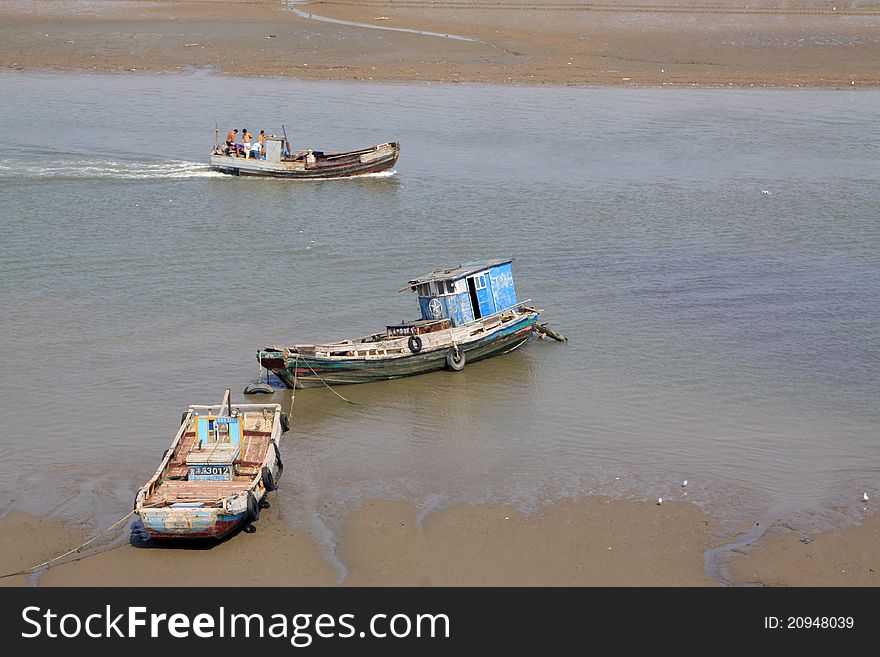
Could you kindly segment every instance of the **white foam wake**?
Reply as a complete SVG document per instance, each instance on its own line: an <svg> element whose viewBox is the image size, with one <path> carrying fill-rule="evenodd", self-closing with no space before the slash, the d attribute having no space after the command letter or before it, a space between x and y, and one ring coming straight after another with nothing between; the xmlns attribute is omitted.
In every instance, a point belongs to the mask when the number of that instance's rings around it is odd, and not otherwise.
<svg viewBox="0 0 880 657"><path fill-rule="evenodd" d="M219 177L224 174L212 171L205 163L175 160L169 161L124 161L89 159L67 160L39 163L7 159L1 159L0 164L0 178L60 178L93 179L173 179L207 177Z"/></svg>
<svg viewBox="0 0 880 657"><path fill-rule="evenodd" d="M364 174L354 178L388 178L393 177L397 173L396 169L390 169L384 171L372 173Z"/></svg>

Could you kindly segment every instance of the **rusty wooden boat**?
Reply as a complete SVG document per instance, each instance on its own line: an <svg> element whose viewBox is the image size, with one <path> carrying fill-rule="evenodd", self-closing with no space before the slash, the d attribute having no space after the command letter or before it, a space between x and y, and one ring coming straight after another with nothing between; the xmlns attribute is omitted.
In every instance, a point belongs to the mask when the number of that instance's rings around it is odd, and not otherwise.
<svg viewBox="0 0 880 657"><path fill-rule="evenodd" d="M306 388L327 385L350 384L398 378L443 369L460 371L469 363L512 351L526 343L535 331L561 341L566 339L536 322L541 311L517 300L511 269L512 258L464 265L432 272L423 277L409 281L405 288L417 293L422 314L418 320L387 326L384 331L367 336L319 344L275 345L258 351L257 357L261 365L272 372L289 388Z"/></svg>
<svg viewBox="0 0 880 657"><path fill-rule="evenodd" d="M399 142L389 142L357 150L342 152L325 152L309 148L292 153L285 136L269 135L265 140L265 152L242 153L216 144L211 154L210 161L211 168L216 171L236 176L257 176L293 179L324 179L352 177L380 173L391 169L396 163L400 153Z"/></svg>
<svg viewBox="0 0 880 657"><path fill-rule="evenodd" d="M192 405L184 412L181 425L154 475L137 493L134 507L149 537L163 539L221 538L241 525L258 519L261 506L269 492L275 489L283 470L279 447L282 434L287 428L287 419L279 404L231 404L229 389L220 405Z"/></svg>

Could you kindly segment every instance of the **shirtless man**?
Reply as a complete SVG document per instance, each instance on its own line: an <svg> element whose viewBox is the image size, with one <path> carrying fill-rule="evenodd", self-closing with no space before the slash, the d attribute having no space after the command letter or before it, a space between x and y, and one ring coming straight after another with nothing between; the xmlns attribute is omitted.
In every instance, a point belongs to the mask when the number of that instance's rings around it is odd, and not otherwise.
<svg viewBox="0 0 880 657"><path fill-rule="evenodd" d="M262 153L265 143L265 130L261 130L256 142L252 144L251 151L252 155L257 159L261 158Z"/></svg>
<svg viewBox="0 0 880 657"><path fill-rule="evenodd" d="M236 129L231 129L226 138L227 155L234 154L235 150L235 140L238 130Z"/></svg>
<svg viewBox="0 0 880 657"><path fill-rule="evenodd" d="M251 142L252 136L245 127L242 131L242 148L244 157L247 158L251 149Z"/></svg>

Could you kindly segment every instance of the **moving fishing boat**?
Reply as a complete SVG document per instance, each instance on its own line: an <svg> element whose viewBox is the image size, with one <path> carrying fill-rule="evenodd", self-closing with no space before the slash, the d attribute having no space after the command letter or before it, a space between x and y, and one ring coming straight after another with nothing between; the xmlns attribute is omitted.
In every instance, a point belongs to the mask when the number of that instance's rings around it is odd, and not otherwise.
<svg viewBox="0 0 880 657"><path fill-rule="evenodd" d="M259 176L295 179L323 179L349 177L378 173L391 169L397 161L400 151L399 142L390 142L348 152L324 152L309 148L292 153L286 136L268 135L265 140L265 152L253 157L248 153L229 152L226 147L216 143L210 157L210 165L213 170L236 176Z"/></svg>
<svg viewBox="0 0 880 657"><path fill-rule="evenodd" d="M437 270L411 281L401 291L409 289L418 295L421 317L417 320L386 326L385 330L368 336L320 344L298 344L294 346L274 346L258 351L257 357L261 365L272 372L290 388L306 388L329 384L350 384L397 378L443 369L459 371L468 363L512 351L523 345L534 332L562 341L564 337L537 323L541 311L528 305L530 300L518 301L513 281L512 258L462 265L448 269Z"/></svg>
<svg viewBox="0 0 880 657"><path fill-rule="evenodd" d="M275 489L283 470L279 447L281 435L287 428L287 419L279 404L231 404L229 389L220 405L191 405L183 415L181 425L154 475L137 493L134 508L151 538L221 538L240 525L257 519L261 506L269 492Z"/></svg>

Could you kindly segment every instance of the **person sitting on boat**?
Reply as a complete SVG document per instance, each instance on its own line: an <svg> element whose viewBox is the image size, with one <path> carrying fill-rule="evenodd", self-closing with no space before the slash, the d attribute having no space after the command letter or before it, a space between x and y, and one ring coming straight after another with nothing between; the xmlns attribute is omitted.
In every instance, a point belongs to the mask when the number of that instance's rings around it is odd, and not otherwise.
<svg viewBox="0 0 880 657"><path fill-rule="evenodd" d="M232 155L235 151L235 140L238 133L238 129L231 129L226 138L227 155Z"/></svg>

